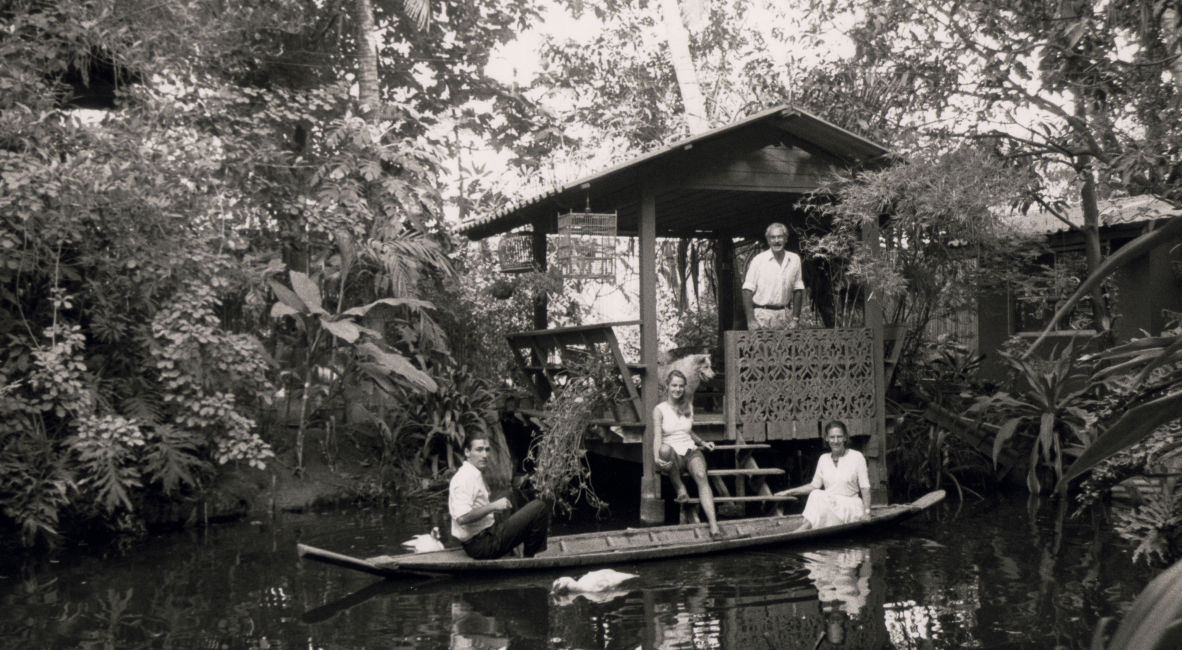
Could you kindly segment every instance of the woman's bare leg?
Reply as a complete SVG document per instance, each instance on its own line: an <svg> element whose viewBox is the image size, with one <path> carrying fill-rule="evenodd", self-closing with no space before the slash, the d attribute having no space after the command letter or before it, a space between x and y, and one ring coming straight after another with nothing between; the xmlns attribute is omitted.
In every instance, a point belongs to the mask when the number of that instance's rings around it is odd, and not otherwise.
<svg viewBox="0 0 1182 650"><path fill-rule="evenodd" d="M688 502L689 496L685 486L681 478L682 467L681 462L682 460L669 445L662 444L659 454L661 460L671 463L671 467L668 471L668 475L671 483L675 490L675 501L682 503Z"/></svg>
<svg viewBox="0 0 1182 650"><path fill-rule="evenodd" d="M689 471L697 485L699 499L709 525L710 534L714 536L720 533L717 522L712 492L706 472L706 463L701 454L694 454L689 460Z"/></svg>

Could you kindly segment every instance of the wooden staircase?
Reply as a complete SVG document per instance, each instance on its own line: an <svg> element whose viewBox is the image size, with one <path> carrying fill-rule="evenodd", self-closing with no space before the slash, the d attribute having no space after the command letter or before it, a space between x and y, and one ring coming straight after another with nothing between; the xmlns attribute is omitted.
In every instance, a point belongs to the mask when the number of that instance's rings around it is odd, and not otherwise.
<svg viewBox="0 0 1182 650"><path fill-rule="evenodd" d="M788 501L795 501L793 497L775 496L767 483L766 477L784 475L786 470L778 468L760 468L752 455L755 450L770 449L771 445L760 443L744 443L740 437L735 443L717 444L712 452L707 452L708 476L711 482L717 516L744 516L746 503L772 504L777 515L782 514L781 503ZM692 498L682 505L679 520L683 523L694 523L700 520L699 498ZM733 467L723 467L717 459L725 452L733 453ZM726 478L733 479L733 488L725 482Z"/></svg>

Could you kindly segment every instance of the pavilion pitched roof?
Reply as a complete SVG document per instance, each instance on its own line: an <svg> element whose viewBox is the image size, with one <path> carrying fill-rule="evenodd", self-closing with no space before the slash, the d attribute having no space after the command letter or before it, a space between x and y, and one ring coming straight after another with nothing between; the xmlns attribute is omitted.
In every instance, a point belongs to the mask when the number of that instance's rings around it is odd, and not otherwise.
<svg viewBox="0 0 1182 650"><path fill-rule="evenodd" d="M528 226L545 233L554 232L558 212L580 211L589 204L595 212L617 211L619 232L623 235L635 233L642 188L651 187L656 196L658 236L758 236L769 221L790 221L798 199L821 186L827 174L838 168L884 164L891 153L887 148L793 106L782 104L728 124L672 143L580 179L560 184L492 213L463 223L458 231L475 240Z"/></svg>

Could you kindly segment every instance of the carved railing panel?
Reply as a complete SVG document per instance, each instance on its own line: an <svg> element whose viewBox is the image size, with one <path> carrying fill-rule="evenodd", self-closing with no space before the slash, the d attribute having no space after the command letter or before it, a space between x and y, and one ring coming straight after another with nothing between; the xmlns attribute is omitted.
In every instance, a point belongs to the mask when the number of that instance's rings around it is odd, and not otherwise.
<svg viewBox="0 0 1182 650"><path fill-rule="evenodd" d="M817 437L821 421L837 418L846 421L854 435L873 433L876 413L874 332L868 328L816 329L729 331L725 334L726 349L727 413L728 426L742 425L744 436L749 441Z"/></svg>

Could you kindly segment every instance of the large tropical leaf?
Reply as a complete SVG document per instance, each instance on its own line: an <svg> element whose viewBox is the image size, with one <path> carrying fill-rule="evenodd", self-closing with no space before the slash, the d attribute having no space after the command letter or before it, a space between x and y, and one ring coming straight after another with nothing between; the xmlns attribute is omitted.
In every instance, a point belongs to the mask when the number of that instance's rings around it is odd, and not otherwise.
<svg viewBox="0 0 1182 650"><path fill-rule="evenodd" d="M1081 360L1097 359L1102 360L1119 358L1139 353L1148 350L1155 350L1169 345L1177 338L1173 336L1162 336L1160 337L1149 337L1137 339L1090 355L1084 355Z"/></svg>
<svg viewBox="0 0 1182 650"><path fill-rule="evenodd" d="M292 270L289 273L293 289L296 294L311 313L327 315L327 313L322 306L322 298L320 290L317 284L308 276L304 273Z"/></svg>
<svg viewBox="0 0 1182 650"><path fill-rule="evenodd" d="M353 316L363 316L376 307L380 305L386 305L394 307L404 306L409 307L413 310L431 309L433 305L430 301L412 298L382 298L365 305L346 310L342 315Z"/></svg>
<svg viewBox="0 0 1182 650"><path fill-rule="evenodd" d="M270 316L273 318L280 318L284 316L298 316L302 313L282 301L278 301L272 305Z"/></svg>
<svg viewBox="0 0 1182 650"><path fill-rule="evenodd" d="M1136 598L1107 646L1112 650L1132 649L1159 650L1182 648L1182 598L1178 597L1182 589L1182 560L1154 578Z"/></svg>
<svg viewBox="0 0 1182 650"><path fill-rule="evenodd" d="M322 327L333 335L349 343L353 343L357 341L360 336L361 332L360 328L354 323L348 320L331 320L322 317L320 320Z"/></svg>
<svg viewBox="0 0 1182 650"><path fill-rule="evenodd" d="M998 430L994 440L992 457L995 471L996 471L999 457L1002 450L1009 439L1013 437L1019 425L1023 422L1024 418L1012 418L1004 423Z"/></svg>
<svg viewBox="0 0 1182 650"><path fill-rule="evenodd" d="M269 283L279 301L293 312L297 314L309 312L308 308L302 300L290 289L274 280L270 280ZM277 316L273 308L272 315L273 317Z"/></svg>
<svg viewBox="0 0 1182 650"><path fill-rule="evenodd" d="M1107 430L1096 439L1065 472L1055 489L1065 491L1068 483L1114 453L1138 442L1154 431L1158 426L1174 420L1182 418L1182 389L1142 404L1126 412Z"/></svg>
<svg viewBox="0 0 1182 650"><path fill-rule="evenodd" d="M399 354L382 350L375 342L367 341L358 346L358 351L367 356L388 373L395 374L407 381L416 387L428 392L434 392L439 388L431 376L412 365L409 359Z"/></svg>
<svg viewBox="0 0 1182 650"><path fill-rule="evenodd" d="M1154 370L1170 362L1173 362L1180 351L1182 351L1182 336L1181 336L1147 364L1133 381L1132 387L1135 388L1147 379Z"/></svg>
<svg viewBox="0 0 1182 650"><path fill-rule="evenodd" d="M1110 256L1083 281L1076 290L1058 309L1039 336L1028 348L1023 357L1030 355L1058 323L1075 309L1078 302L1119 268L1141 257L1157 246L1182 238L1182 214L1172 218L1160 228L1137 237Z"/></svg>

